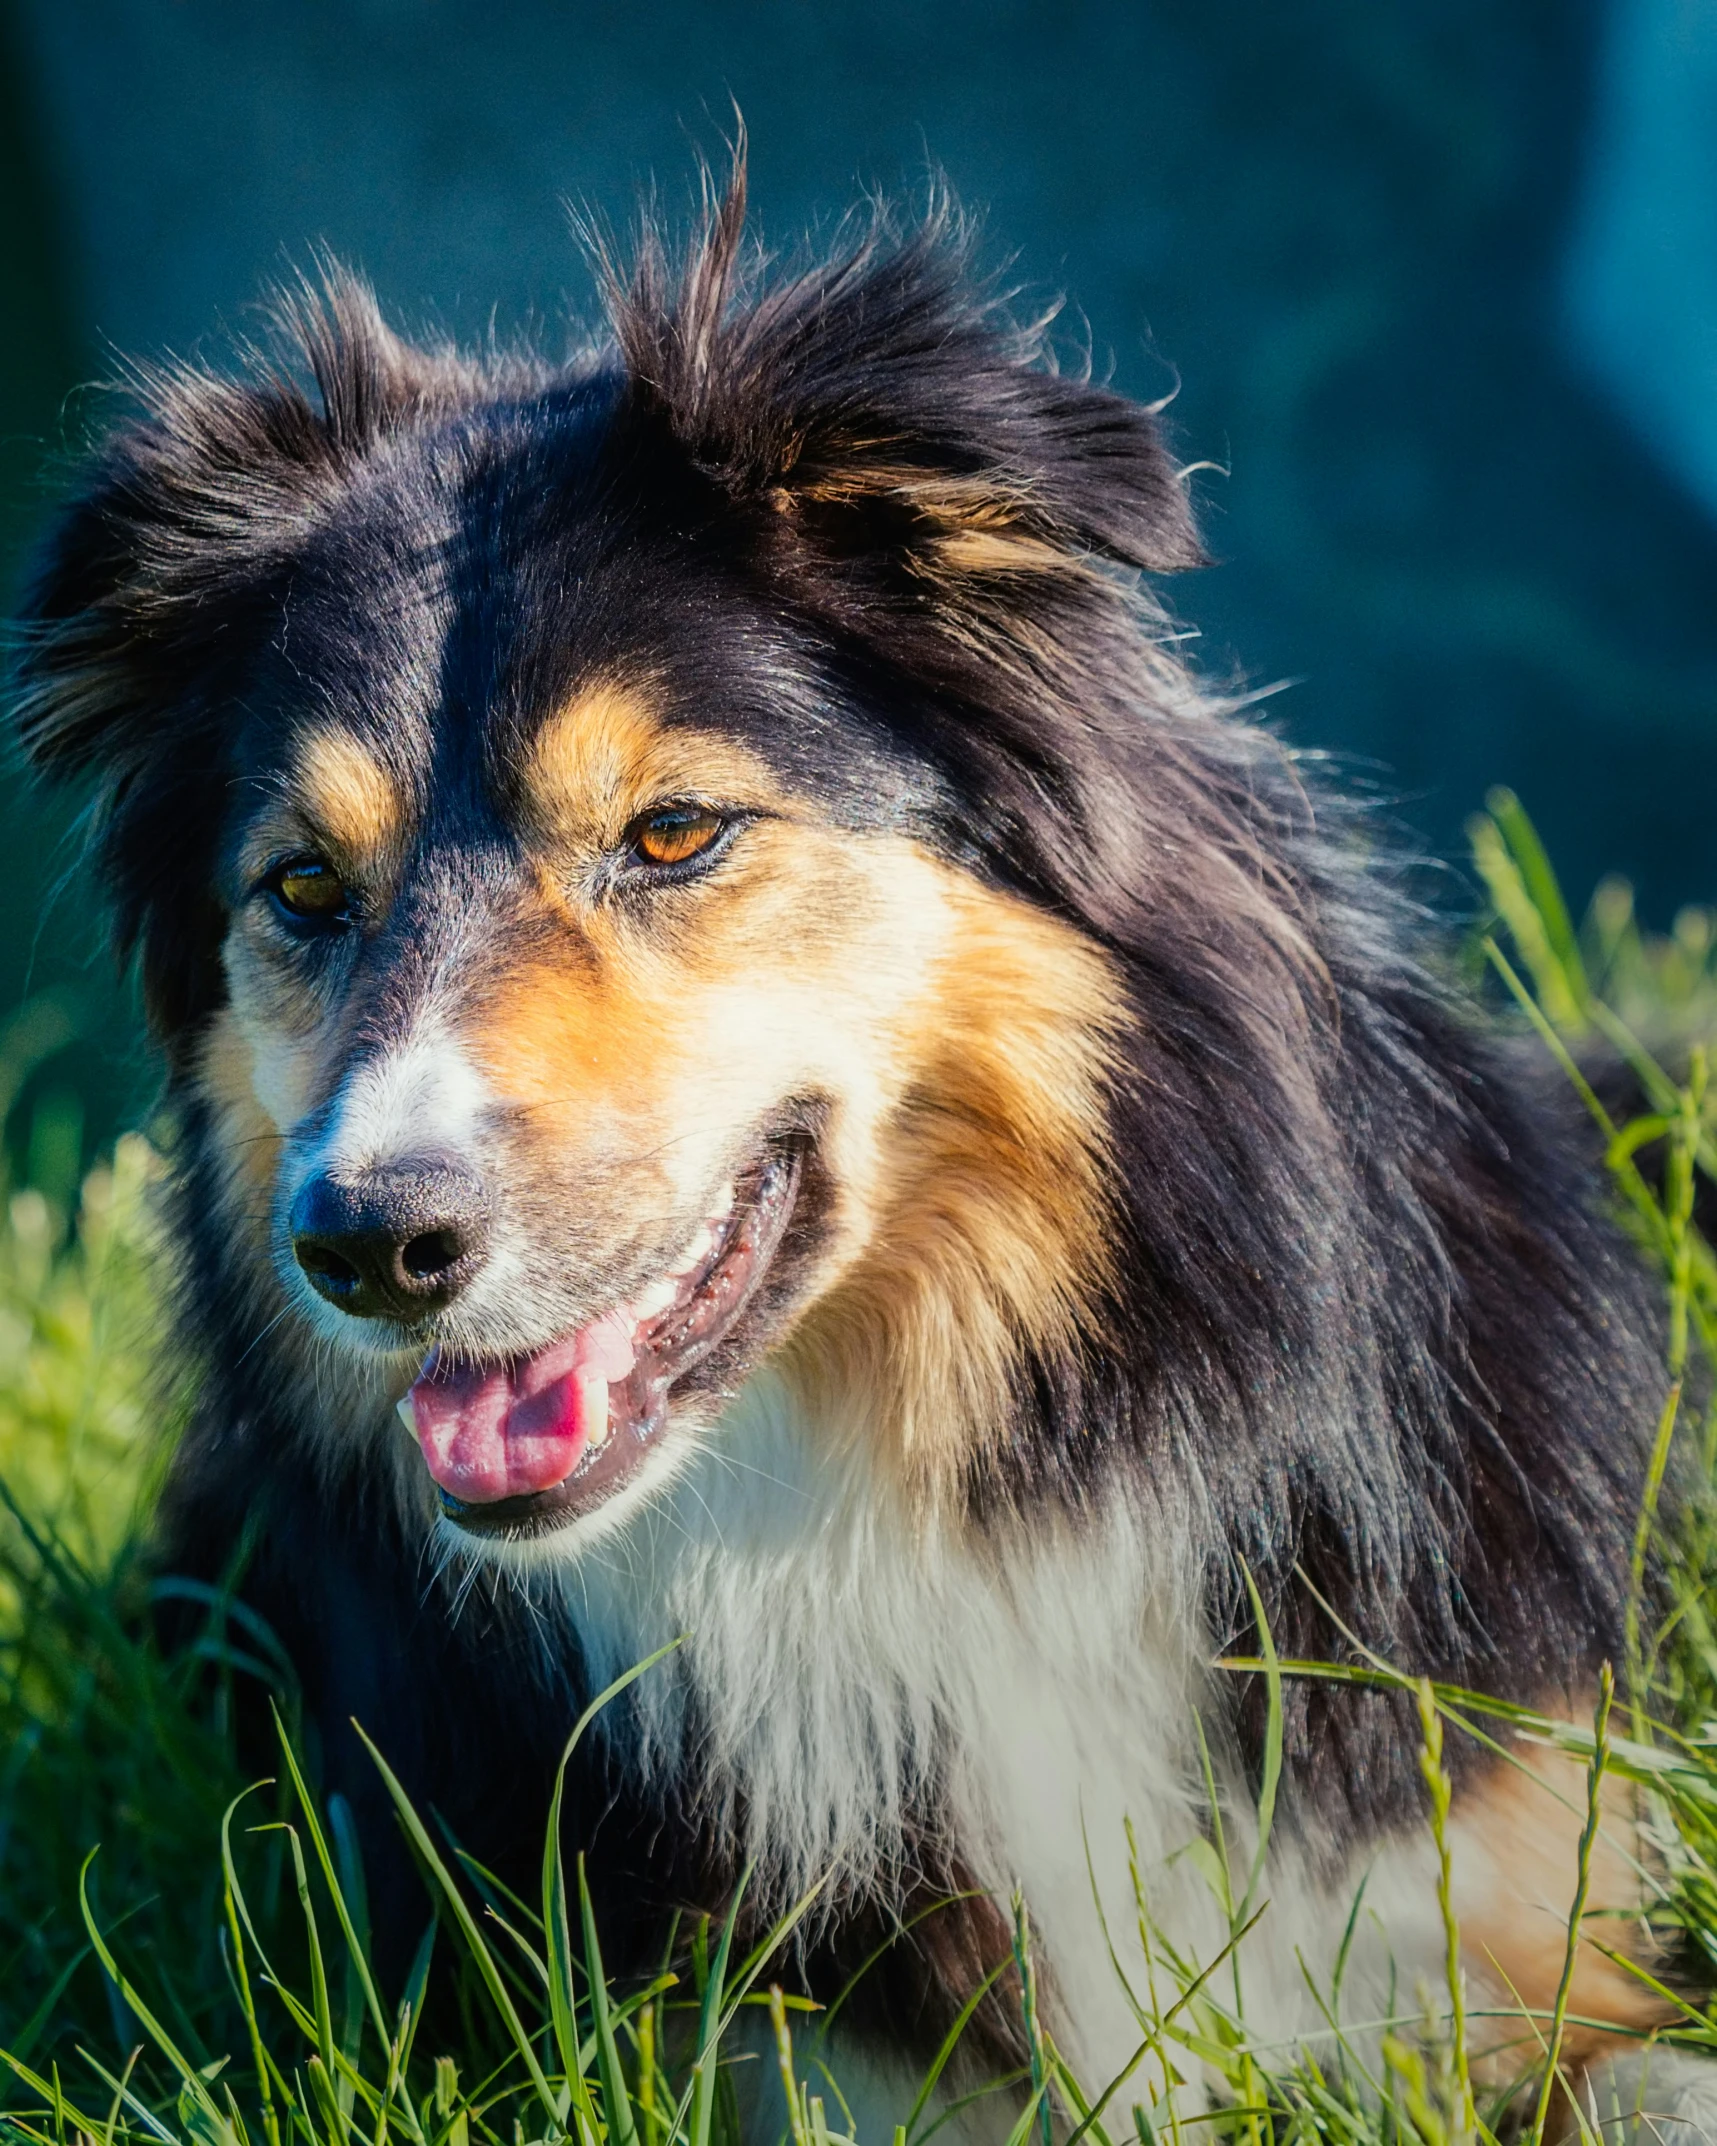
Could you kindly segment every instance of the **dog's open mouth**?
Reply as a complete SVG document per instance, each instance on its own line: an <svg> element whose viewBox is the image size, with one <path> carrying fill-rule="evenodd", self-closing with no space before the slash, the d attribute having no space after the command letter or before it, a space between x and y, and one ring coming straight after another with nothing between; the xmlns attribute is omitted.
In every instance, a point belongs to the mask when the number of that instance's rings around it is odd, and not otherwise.
<svg viewBox="0 0 1717 2146"><path fill-rule="evenodd" d="M773 1148L758 1169L702 1225L671 1268L631 1299L528 1356L497 1363L464 1363L434 1348L400 1406L400 1415L417 1439L447 1515L468 1530L535 1533L593 1511L635 1476L666 1417L669 1389L728 1339L757 1295L791 1217L800 1174L801 1151L796 1144Z"/></svg>

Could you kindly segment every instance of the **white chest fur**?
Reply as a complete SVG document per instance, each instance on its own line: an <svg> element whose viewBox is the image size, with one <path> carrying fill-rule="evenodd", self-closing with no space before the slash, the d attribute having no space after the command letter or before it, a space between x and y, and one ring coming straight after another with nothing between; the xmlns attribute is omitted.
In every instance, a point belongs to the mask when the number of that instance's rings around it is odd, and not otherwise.
<svg viewBox="0 0 1717 2146"><path fill-rule="evenodd" d="M898 1507L857 1450L836 1467L818 1458L777 1383L757 1378L662 1494L557 1575L600 1682L684 1632L686 1643L636 1688L645 1766L698 1775L711 1809L787 1902L833 1866L855 1880L886 1883L909 1852L908 1817L937 1812L968 1871L1005 1904L1016 1886L1028 1902L1061 2045L1090 2079L1106 2079L1142 2039L1108 1952L1111 1938L1139 1992L1145 1984L1128 1840L1129 1826L1152 1917L1184 1957L1209 1963L1228 1936L1200 1854L1182 1852L1209 1829L1195 1723L1202 1718L1222 1768L1225 1691L1196 1618L1196 1588L1169 1526L1122 1508L999 1553L931 1533ZM1309 1883L1292 1851L1275 1855L1260 1897L1275 1896L1244 1957L1247 2024L1260 2039L1287 2039L1320 2025L1300 1964L1327 1973L1361 1872L1334 1888ZM1417 1963L1435 1960L1437 1939L1425 1856L1406 1842L1370 1878L1368 1920L1349 1980L1355 2007L1378 2003L1394 1944L1410 1992ZM1256 1830L1243 1801L1223 1812L1229 1850L1242 1886Z"/></svg>

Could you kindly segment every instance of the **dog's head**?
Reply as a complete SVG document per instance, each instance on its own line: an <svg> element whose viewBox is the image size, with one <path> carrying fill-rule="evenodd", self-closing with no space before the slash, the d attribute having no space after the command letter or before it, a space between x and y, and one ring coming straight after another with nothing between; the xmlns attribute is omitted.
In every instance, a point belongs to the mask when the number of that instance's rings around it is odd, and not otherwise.
<svg viewBox="0 0 1717 2146"><path fill-rule="evenodd" d="M1148 792L1114 783L1177 678L1135 579L1196 555L1185 503L1150 414L1083 380L1058 377L970 280L948 221L757 292L742 288L737 186L671 289L654 248L612 302L612 342L561 367L421 351L397 341L349 281L296 304L283 362L159 376L54 539L22 643L23 737L41 767L95 777L97 859L198 1137L219 1160L220 1211L199 1220L243 1273L271 1362L304 1365L299 1415L336 1444L389 1435L399 1402L450 1517L479 1540L575 1539L645 1497L766 1351L835 1435L867 1436L938 1481L999 1433L1030 1357L1066 1346L1106 1275L1105 1080L1124 993L1103 943L1103 890L1173 875L1196 828L1184 811L1159 841Z"/></svg>

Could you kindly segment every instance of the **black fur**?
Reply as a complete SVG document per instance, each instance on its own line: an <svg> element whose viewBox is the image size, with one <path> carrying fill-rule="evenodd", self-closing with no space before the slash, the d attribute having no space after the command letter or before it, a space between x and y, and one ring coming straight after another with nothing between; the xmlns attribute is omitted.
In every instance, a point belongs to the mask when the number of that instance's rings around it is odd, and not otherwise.
<svg viewBox="0 0 1717 2146"><path fill-rule="evenodd" d="M1046 1499L1082 1511L1130 1472L1167 1487L1203 1571L1213 1629L1249 1645L1241 1559L1256 1578L1283 1653L1344 1652L1339 1625L1402 1667L1532 1700L1579 1688L1620 1651L1631 1527L1660 1386L1652 1288L1611 1220L1578 1104L1441 981L1435 943L1366 829L1266 735L1194 689L1137 577L1197 562L1185 497L1151 415L1082 377L1060 377L972 274L962 228L944 212L898 242L880 227L828 264L761 287L742 276L738 187L673 287L653 241L629 285L613 279L611 340L561 365L405 348L350 282L293 300L282 361L148 378L145 416L109 439L41 563L20 643L21 734L42 769L95 782L95 857L124 949L138 951L181 1125L175 1218L189 1262L179 1315L203 1388L167 1508L165 1556L212 1572L248 1524L257 1543L245 1586L293 1651L337 1779L384 1837L382 1807L343 1724L354 1712L482 1857L520 1868L567 1724L585 1696L575 1660L545 1685L540 1649L500 1590L455 1621L423 1572L414 1519L354 1475L331 1487L297 1450L254 1294L213 1231L215 1165L192 1071L197 1037L221 1001L222 845L232 799L304 678L319 679L388 754L413 721L433 727L438 783L471 801L580 669L623 657L682 680L850 824L893 827L1071 920L1119 960L1135 1021L1111 1138L1128 1196L1121 1288L1067 1358L1028 1365L1010 1438L967 1486L975 1525L1001 1531ZM1394 1702L1301 1683L1290 1687L1285 1786L1292 1822L1328 1857L1417 1807L1416 1731ZM642 1962L657 1908L723 1898L734 1872L689 1805L642 1789L593 1756L572 1821ZM943 2020L999 1935L968 1917L903 1940L879 2000L896 2030ZM849 1903L825 1966L859 1957L905 1899ZM960 526L1002 530L1031 564L949 563L942 540ZM921 1889L957 1881L958 1856L927 1812ZM417 1917L402 1866L381 1878L383 1921ZM436 602L400 601L433 558Z"/></svg>

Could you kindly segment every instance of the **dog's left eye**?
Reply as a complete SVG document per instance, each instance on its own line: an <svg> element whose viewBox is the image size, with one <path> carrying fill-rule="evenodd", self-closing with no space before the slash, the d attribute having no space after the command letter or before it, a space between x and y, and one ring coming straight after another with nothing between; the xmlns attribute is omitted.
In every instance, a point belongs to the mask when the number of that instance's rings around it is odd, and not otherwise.
<svg viewBox="0 0 1717 2146"><path fill-rule="evenodd" d="M721 814L708 808L691 805L666 806L640 818L628 832L628 845L635 860L648 867L663 868L686 864L710 849L731 823Z"/></svg>

